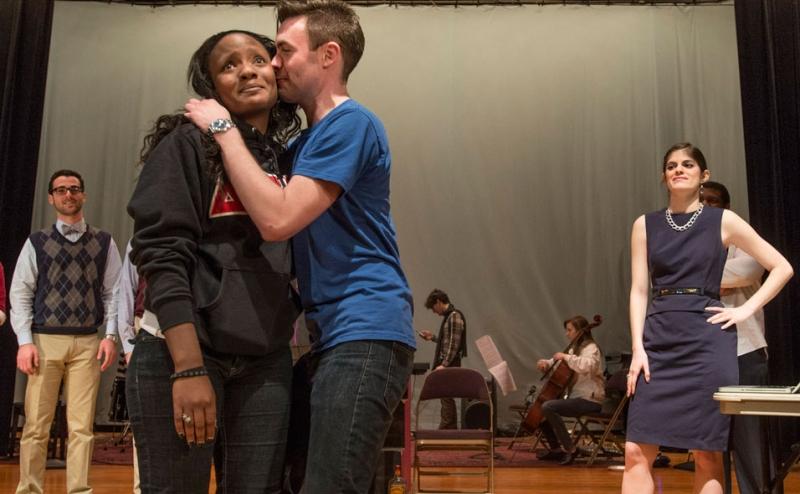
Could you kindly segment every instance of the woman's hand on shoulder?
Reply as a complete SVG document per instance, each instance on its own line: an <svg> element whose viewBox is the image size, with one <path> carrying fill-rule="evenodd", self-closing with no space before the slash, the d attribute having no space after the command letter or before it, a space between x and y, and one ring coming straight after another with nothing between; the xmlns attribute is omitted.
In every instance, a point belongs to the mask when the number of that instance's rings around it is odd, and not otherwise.
<svg viewBox="0 0 800 494"><path fill-rule="evenodd" d="M201 130L205 133L209 128L210 124L214 121L220 119L231 119L230 113L227 109L214 99L199 99L191 98L185 105L185 116Z"/></svg>

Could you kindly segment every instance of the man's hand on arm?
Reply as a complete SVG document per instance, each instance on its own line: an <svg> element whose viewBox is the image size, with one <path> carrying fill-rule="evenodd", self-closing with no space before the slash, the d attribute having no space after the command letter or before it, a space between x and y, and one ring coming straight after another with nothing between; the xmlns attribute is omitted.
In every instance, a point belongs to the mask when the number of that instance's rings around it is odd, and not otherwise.
<svg viewBox="0 0 800 494"><path fill-rule="evenodd" d="M20 370L22 372L28 375L32 375L38 371L39 365L39 354L36 345L32 343L24 344L19 347L17 357L17 366Z"/></svg>
<svg viewBox="0 0 800 494"><path fill-rule="evenodd" d="M215 120L222 119L231 119L229 111L217 101L213 99L199 99L191 98L185 105L185 116L201 130L205 133L209 128L210 124Z"/></svg>

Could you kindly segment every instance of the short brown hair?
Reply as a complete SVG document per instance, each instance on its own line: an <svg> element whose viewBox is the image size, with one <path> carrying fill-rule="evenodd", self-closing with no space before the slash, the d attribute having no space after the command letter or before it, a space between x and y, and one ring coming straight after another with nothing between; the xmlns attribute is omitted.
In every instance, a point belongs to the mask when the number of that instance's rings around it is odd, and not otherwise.
<svg viewBox="0 0 800 494"><path fill-rule="evenodd" d="M363 53L365 45L365 38L356 13L348 4L340 0L310 0L306 2L297 2L279 1L277 8L278 24L290 18L305 16L307 20L306 27L311 48L316 49L324 43L332 41L337 43L341 47L343 60L342 79L346 83L350 74L359 61Z"/></svg>
<svg viewBox="0 0 800 494"><path fill-rule="evenodd" d="M57 171L52 174L49 180L48 185L48 193L52 195L53 189L53 184L55 180L60 177L73 177L79 179L80 188L84 191L85 187L84 181L81 175L76 171L69 169L63 169Z"/></svg>
<svg viewBox="0 0 800 494"><path fill-rule="evenodd" d="M449 304L450 302L448 295L443 291L438 289L434 289L428 296L424 306L428 309L431 309L437 302L441 301L442 303Z"/></svg>

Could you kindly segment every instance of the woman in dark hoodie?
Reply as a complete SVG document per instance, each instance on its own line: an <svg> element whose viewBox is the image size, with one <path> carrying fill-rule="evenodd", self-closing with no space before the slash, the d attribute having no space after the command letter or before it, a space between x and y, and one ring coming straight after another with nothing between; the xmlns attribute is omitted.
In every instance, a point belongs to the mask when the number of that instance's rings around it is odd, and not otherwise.
<svg viewBox="0 0 800 494"><path fill-rule="evenodd" d="M243 30L221 32L208 38L192 56L188 71L188 80L199 97L216 99L230 111L233 119L215 121L204 133L179 114L161 116L145 140L142 155L143 169L127 211L136 220L131 257L147 284L142 322L128 372L127 400L138 452L142 492L208 492L212 456L215 462L217 492L279 492L290 410L291 362L289 343L297 311L291 286L291 254L289 242L264 242L225 175L219 149L210 136L238 126L251 152L275 183L286 183L278 160L289 138L299 131L300 122L293 106L278 100L275 75L269 61L276 51L272 39Z"/></svg>

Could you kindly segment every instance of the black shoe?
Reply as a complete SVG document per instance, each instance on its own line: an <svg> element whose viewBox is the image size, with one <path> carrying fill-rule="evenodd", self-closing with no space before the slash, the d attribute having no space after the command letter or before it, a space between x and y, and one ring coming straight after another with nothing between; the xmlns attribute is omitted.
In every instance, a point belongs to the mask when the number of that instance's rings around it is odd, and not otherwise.
<svg viewBox="0 0 800 494"><path fill-rule="evenodd" d="M670 458L666 456L659 453L653 462L653 468L665 468L669 466L670 464Z"/></svg>
<svg viewBox="0 0 800 494"><path fill-rule="evenodd" d="M573 463L574 458L573 454L569 453L565 453L562 458L559 462L560 465L569 465Z"/></svg>
<svg viewBox="0 0 800 494"><path fill-rule="evenodd" d="M545 461L561 461L566 454L564 451L554 450L550 450L542 454L537 453L537 459Z"/></svg>

